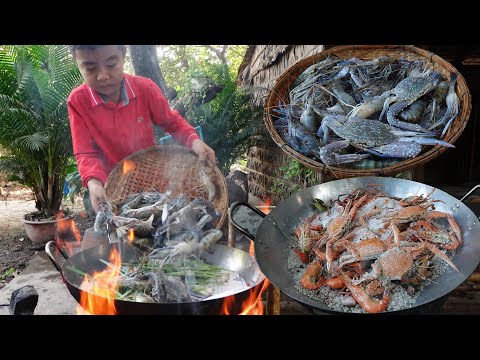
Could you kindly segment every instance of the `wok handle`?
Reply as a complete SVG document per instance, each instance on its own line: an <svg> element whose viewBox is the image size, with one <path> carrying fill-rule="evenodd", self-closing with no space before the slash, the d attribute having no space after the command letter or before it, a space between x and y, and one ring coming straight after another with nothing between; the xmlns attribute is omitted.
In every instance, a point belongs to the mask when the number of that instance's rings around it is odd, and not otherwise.
<svg viewBox="0 0 480 360"><path fill-rule="evenodd" d="M49 258L52 262L56 269L61 273L62 273L62 269L61 267L56 260L51 250L52 246L53 245L62 255L65 259L65 260L69 258L67 254L59 247L57 245L55 241L49 241L45 246L45 251Z"/></svg>
<svg viewBox="0 0 480 360"><path fill-rule="evenodd" d="M478 189L480 189L480 184L478 185L477 185L470 190L467 194L463 196L460 200L462 202L472 194Z"/></svg>
<svg viewBox="0 0 480 360"><path fill-rule="evenodd" d="M245 206L252 210L256 213L263 218L267 215L266 214L246 202L237 201L237 202L232 203L229 208L229 222L238 230L253 241L255 240L255 235L251 234L248 230L244 228L233 220L233 214L235 209L240 206Z"/></svg>

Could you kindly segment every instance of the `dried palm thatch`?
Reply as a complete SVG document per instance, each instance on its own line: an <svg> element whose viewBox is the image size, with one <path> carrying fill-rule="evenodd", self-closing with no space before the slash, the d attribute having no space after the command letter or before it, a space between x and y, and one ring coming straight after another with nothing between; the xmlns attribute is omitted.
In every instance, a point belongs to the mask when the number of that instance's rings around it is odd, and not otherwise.
<svg viewBox="0 0 480 360"><path fill-rule="evenodd" d="M324 50L324 45L254 45L249 47L238 72L237 82L239 86L251 86L254 90L253 101L254 105L263 107L266 98L276 79L291 66L302 59ZM281 200L279 195L272 191L274 181L285 176L280 168L286 166L292 161L273 141L264 124L255 139L255 145L248 151L247 170L249 177L249 192L258 197L271 200L273 204ZM323 175L319 174L318 184L323 182Z"/></svg>

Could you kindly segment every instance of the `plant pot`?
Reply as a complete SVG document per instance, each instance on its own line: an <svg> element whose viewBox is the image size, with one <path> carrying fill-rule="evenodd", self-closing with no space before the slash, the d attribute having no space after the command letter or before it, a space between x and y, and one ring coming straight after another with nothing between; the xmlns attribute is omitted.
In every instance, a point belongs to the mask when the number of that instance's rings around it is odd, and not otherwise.
<svg viewBox="0 0 480 360"><path fill-rule="evenodd" d="M51 240L56 240L57 226L58 223L62 222L62 229L71 228L73 220L73 214L64 218L55 220L49 220L31 221L23 219L27 235L34 244L45 244Z"/></svg>

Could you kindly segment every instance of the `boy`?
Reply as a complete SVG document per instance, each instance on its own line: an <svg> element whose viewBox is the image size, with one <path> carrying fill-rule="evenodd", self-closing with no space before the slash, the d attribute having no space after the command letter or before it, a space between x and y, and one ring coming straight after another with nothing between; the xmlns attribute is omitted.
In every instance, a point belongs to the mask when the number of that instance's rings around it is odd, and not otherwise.
<svg viewBox="0 0 480 360"><path fill-rule="evenodd" d="M73 146L83 186L88 188L93 208L97 213L99 204L105 198L104 185L109 174L117 163L134 152L150 146L154 146L155 142L152 123L159 125L184 145L190 148L199 156L199 160L209 159L215 163L215 151L201 140L191 125L176 111L172 111L165 97L158 86L150 79L124 73L124 61L127 48L123 45L70 45L70 50L76 62L85 83L73 90L69 96L67 103L70 121Z"/></svg>

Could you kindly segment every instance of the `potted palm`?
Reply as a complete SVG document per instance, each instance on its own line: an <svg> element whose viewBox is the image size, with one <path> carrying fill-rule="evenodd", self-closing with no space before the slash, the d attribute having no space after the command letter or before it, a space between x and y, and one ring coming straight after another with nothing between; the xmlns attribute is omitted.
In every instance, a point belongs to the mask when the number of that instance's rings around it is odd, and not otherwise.
<svg viewBox="0 0 480 360"><path fill-rule="evenodd" d="M24 215L24 221L27 233L33 243L44 243L52 239L57 221L67 215L61 208L64 182L69 162L73 158L68 113L66 105L67 98L72 89L81 84L82 78L65 45L0 45L0 144L8 153L0 158L0 169L9 172L17 174L33 192L37 211Z"/></svg>

